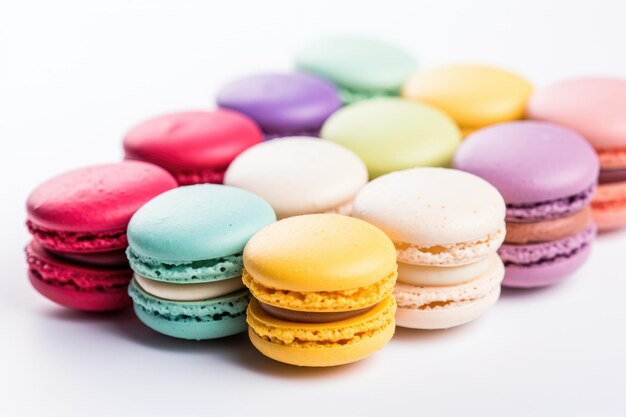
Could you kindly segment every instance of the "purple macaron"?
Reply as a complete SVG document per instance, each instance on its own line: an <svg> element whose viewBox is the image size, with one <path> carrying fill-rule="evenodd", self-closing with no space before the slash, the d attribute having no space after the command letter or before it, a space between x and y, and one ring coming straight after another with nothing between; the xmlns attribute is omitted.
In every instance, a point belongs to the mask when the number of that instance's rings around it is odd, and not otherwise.
<svg viewBox="0 0 626 417"><path fill-rule="evenodd" d="M584 263L589 254L596 232L589 205L597 184L599 171L599 161L593 149L582 136L571 130L551 123L527 121L498 124L478 131L466 138L458 149L454 159L454 167L480 176L495 186L503 196L507 205L507 237L499 252L506 266L504 286L525 288L551 285L570 275Z"/></svg>
<svg viewBox="0 0 626 417"><path fill-rule="evenodd" d="M238 111L245 114L257 122L263 131L266 139L289 136L319 136L319 131L325 120L341 106L339 94L335 86L328 81L311 75L300 73L286 73L284 74L265 74L253 75L233 81L222 88L218 93L217 102L218 106Z"/></svg>

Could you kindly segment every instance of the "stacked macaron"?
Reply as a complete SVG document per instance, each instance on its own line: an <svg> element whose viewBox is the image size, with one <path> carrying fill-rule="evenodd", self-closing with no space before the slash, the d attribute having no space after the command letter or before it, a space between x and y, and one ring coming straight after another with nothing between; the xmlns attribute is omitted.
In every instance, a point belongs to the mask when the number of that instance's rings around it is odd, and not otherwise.
<svg viewBox="0 0 626 417"><path fill-rule="evenodd" d="M290 136L319 136L319 131L324 121L341 106L337 90L330 82L312 75L297 73L274 73L253 75L233 81L222 88L218 93L217 102L220 107L235 110L247 115L258 123L262 129L266 139Z"/></svg>
<svg viewBox="0 0 626 417"><path fill-rule="evenodd" d="M478 318L498 300L504 271L502 262L496 253L505 236L505 204L497 190L481 178L464 172L442 168L417 168L388 174L375 179L362 189L355 200L353 215L378 227L390 237L395 246L398 262L398 283L394 291L398 307L396 319L398 326L421 329L441 329L460 325Z"/></svg>
<svg viewBox="0 0 626 417"><path fill-rule="evenodd" d="M160 333L179 338L200 340L217 338L245 331L245 312L250 295L243 287L241 279L243 249L248 240L260 229L275 221L275 215L268 203L250 192L221 185L204 184L177 188L154 198L135 213L128 227L128 257L135 276L128 290L133 300L136 314L143 323Z"/></svg>
<svg viewBox="0 0 626 417"><path fill-rule="evenodd" d="M562 124L582 134L596 150L599 157L601 169L599 180L599 187L592 203L594 218L601 231L614 229L626 226L626 78L589 77L562 81L540 90L533 95L528 108L528 115L532 118Z"/></svg>
<svg viewBox="0 0 626 417"><path fill-rule="evenodd" d="M454 167L477 175L492 183L502 194L507 204L507 234L505 243L499 252L506 265L506 273L503 285L514 287L537 287L553 284L568 276L582 265L588 257L596 231L589 206L595 189L598 176L598 160L592 149L582 136L566 128L543 122L524 121L505 123L483 129L469 136L460 147L455 157Z"/></svg>
<svg viewBox="0 0 626 417"><path fill-rule="evenodd" d="M141 162L124 162L122 163L90 166L61 174L39 185L28 197L27 206L28 217L27 226L34 239L26 248L29 280L35 289L50 300L69 308L90 311L103 311L119 309L130 304L126 289L132 274L124 255L127 244L127 226L132 215L145 203L154 197L177 186L171 175L159 167Z"/></svg>
<svg viewBox="0 0 626 417"><path fill-rule="evenodd" d="M290 137L264 142L249 149L237 157L226 172L225 184L245 189L259 195L271 204L279 219L296 215L328 212L350 215L353 200L357 193L366 183L368 178L367 169L362 161L351 151L334 143L309 137Z"/></svg>
<svg viewBox="0 0 626 417"><path fill-rule="evenodd" d="M201 183L222 183L225 170L233 159L241 152L263 140L261 132L255 122L243 114L223 109L211 111L182 112L163 115L144 121L129 131L124 140L125 159L146 161L158 165L167 170L175 177L180 185L187 185Z"/></svg>
<svg viewBox="0 0 626 417"><path fill-rule="evenodd" d="M301 366L331 366L357 361L382 348L394 334L394 316L396 305L391 295L397 276L393 243L377 228L358 219L334 214L314 214L291 217L280 221L263 229L253 237L245 247L243 281L254 297L248 309L249 336L255 347L263 354L278 361Z"/></svg>

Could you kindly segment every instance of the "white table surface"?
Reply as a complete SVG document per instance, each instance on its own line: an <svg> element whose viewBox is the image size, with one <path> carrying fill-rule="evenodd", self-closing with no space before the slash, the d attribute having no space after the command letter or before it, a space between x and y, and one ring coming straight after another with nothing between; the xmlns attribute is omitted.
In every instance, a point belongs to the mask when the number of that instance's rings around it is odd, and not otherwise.
<svg viewBox="0 0 626 417"><path fill-rule="evenodd" d="M146 117L173 110L211 108L216 88L225 81L253 71L290 69L292 52L306 40L337 31L363 33L397 40L416 53L423 68L451 61L488 62L515 69L540 85L562 77L583 74L625 74L626 4L622 0L589 2L563 1L322 1L304 2L184 1L0 1L0 142L3 146L1 240L3 276L0 280L0 415L137 416L337 415L512 416L626 416L626 230L601 236L587 265L560 286L534 291L505 291L493 311L472 324L446 331L415 331L400 329L385 350L360 363L332 369L298 369L266 360L249 345L245 336L195 343L166 338L141 325L129 310L115 314L90 315L65 310L40 297L27 283L23 247L27 241L24 204L30 189L50 176L74 167L121 159L121 137L130 126Z"/></svg>

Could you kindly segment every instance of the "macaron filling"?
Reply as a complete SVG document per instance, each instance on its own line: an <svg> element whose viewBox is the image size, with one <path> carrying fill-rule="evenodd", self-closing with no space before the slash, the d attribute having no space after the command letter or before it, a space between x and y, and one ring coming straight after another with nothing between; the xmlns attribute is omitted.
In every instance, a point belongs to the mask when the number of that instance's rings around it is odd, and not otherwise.
<svg viewBox="0 0 626 417"><path fill-rule="evenodd" d="M128 293L134 303L134 307L152 316L169 321L197 323L212 322L236 318L244 315L249 301L249 293L245 290L234 292L227 295L210 300L210 302L204 301L190 301L186 302L165 300L153 296L147 293L139 286L134 279L128 287Z"/></svg>
<svg viewBox="0 0 626 417"><path fill-rule="evenodd" d="M505 244L499 249L499 254L506 266L530 267L538 265L542 265L551 264L571 258L591 244L596 236L596 226L592 223L584 231L558 240L543 243L523 245L517 245Z"/></svg>
<svg viewBox="0 0 626 417"><path fill-rule="evenodd" d="M493 265L501 262L497 254L493 253L485 258L473 263L457 266L439 266L417 265L408 264L400 262L398 265L398 282L401 283L416 286L451 286L470 281L486 273Z"/></svg>
<svg viewBox="0 0 626 417"><path fill-rule="evenodd" d="M600 169L599 184L606 184L618 182L626 182L626 168L616 168L612 169Z"/></svg>
<svg viewBox="0 0 626 417"><path fill-rule="evenodd" d="M460 265L472 263L477 261L492 253L494 253L504 240L506 231L505 225L503 222L496 231L483 238L474 241L449 244L444 244L429 246L424 246L401 242L394 242L397 251L398 261L411 264L420 265L445 266Z"/></svg>
<svg viewBox="0 0 626 417"><path fill-rule="evenodd" d="M253 299L250 303L247 316L247 321L253 332L261 338L274 344L314 348L352 344L373 336L383 331L393 324L396 307L393 297L389 296L363 314L355 318L332 322L321 328L318 323L299 323L281 320L270 315L261 308L257 300Z"/></svg>
<svg viewBox="0 0 626 417"><path fill-rule="evenodd" d="M253 296L260 301L266 304L284 309L308 312L337 312L355 310L369 307L381 301L391 293L397 277L396 270L383 279L378 281L371 285L364 287L338 291L319 291L303 292L277 289L267 287L256 280L244 269L242 275L243 284L249 288Z"/></svg>
<svg viewBox="0 0 626 417"><path fill-rule="evenodd" d="M399 308L404 309L429 310L434 310L460 306L472 303L480 300L491 295L495 291L499 291L501 282L504 276L504 269L501 261L497 259L497 263L492 263L491 267L488 272L470 281L452 286L424 286L424 287L398 283L394 290L394 296Z"/></svg>
<svg viewBox="0 0 626 417"><path fill-rule="evenodd" d="M154 280L178 283L208 282L221 280L241 276L242 270L242 253L207 260L189 261L166 261L146 256L138 255L130 246L126 252L132 269L141 276Z"/></svg>
<svg viewBox="0 0 626 417"><path fill-rule="evenodd" d="M570 196L547 201L532 203L507 204L506 213L506 217L507 221L540 221L568 215L580 211L590 204L596 189L595 183L578 193Z"/></svg>
<svg viewBox="0 0 626 417"><path fill-rule="evenodd" d="M366 312L370 310L372 307L348 311L336 312L306 312L286 309L270 305L259 301L259 306L267 313L272 316L282 320L294 322L309 323L326 323L350 319Z"/></svg>
<svg viewBox="0 0 626 417"><path fill-rule="evenodd" d="M135 273L133 277L139 286L146 292L158 298L175 301L195 301L206 300L222 296L238 290L244 287L240 277L201 283L171 283L160 281L152 280Z"/></svg>
<svg viewBox="0 0 626 417"><path fill-rule="evenodd" d="M75 232L54 230L42 227L29 220L26 224L30 233L44 246L54 250L66 252L100 252L111 251L125 248L128 244L125 228L96 232Z"/></svg>
<svg viewBox="0 0 626 417"><path fill-rule="evenodd" d="M219 169L214 169L207 168L203 169L170 170L171 175L173 175L180 186L209 183L218 184L222 184L225 173L225 168Z"/></svg>
<svg viewBox="0 0 626 417"><path fill-rule="evenodd" d="M587 229L593 221L591 207L587 207L580 211L563 217L537 222L508 222L505 243L514 244L518 244L539 243L562 239L568 236L582 232Z"/></svg>
<svg viewBox="0 0 626 417"><path fill-rule="evenodd" d="M275 129L271 130L264 130L263 132L266 140L269 140L284 137L296 137L300 136L309 137L320 137L320 130L321 126L314 128L290 129L279 130Z"/></svg>

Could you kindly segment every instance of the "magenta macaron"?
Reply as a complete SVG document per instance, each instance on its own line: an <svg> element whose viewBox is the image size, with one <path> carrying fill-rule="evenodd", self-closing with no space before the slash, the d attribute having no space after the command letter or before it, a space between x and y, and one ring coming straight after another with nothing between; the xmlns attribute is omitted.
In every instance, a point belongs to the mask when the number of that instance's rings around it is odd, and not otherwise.
<svg viewBox="0 0 626 417"><path fill-rule="evenodd" d="M188 185L202 183L222 183L225 171L236 156L248 148L262 141L263 137L259 126L251 119L244 114L224 109L210 111L183 112L166 114L149 119L137 125L128 132L123 143L126 159L143 161L155 164L169 171L177 180L180 185Z"/></svg>
<svg viewBox="0 0 626 417"><path fill-rule="evenodd" d="M33 238L32 242L26 248L29 278L34 288L47 298L69 308L90 311L102 311L118 309L131 304L125 290L132 275L124 254L127 244L126 228L132 216L141 206L154 197L177 186L175 179L166 171L154 165L142 162L129 161L120 163L91 166L67 172L52 178L38 186L29 196L27 202L27 226Z"/></svg>
<svg viewBox="0 0 626 417"><path fill-rule="evenodd" d="M328 81L309 74L299 73L271 73L253 75L235 80L224 86L218 93L217 102L220 107L234 110L244 113L256 121L261 127L267 139L290 136L319 136L319 132L324 121L341 106L339 94L335 86Z"/></svg>
<svg viewBox="0 0 626 417"><path fill-rule="evenodd" d="M478 175L495 186L503 196L507 205L507 235L499 253L506 267L503 286L528 288L550 285L560 281L578 269L588 257L596 232L589 206L596 188L599 170L599 161L593 149L582 136L571 130L557 125L543 122L522 121L505 123L482 129L467 137L458 150L454 158L454 167Z"/></svg>

